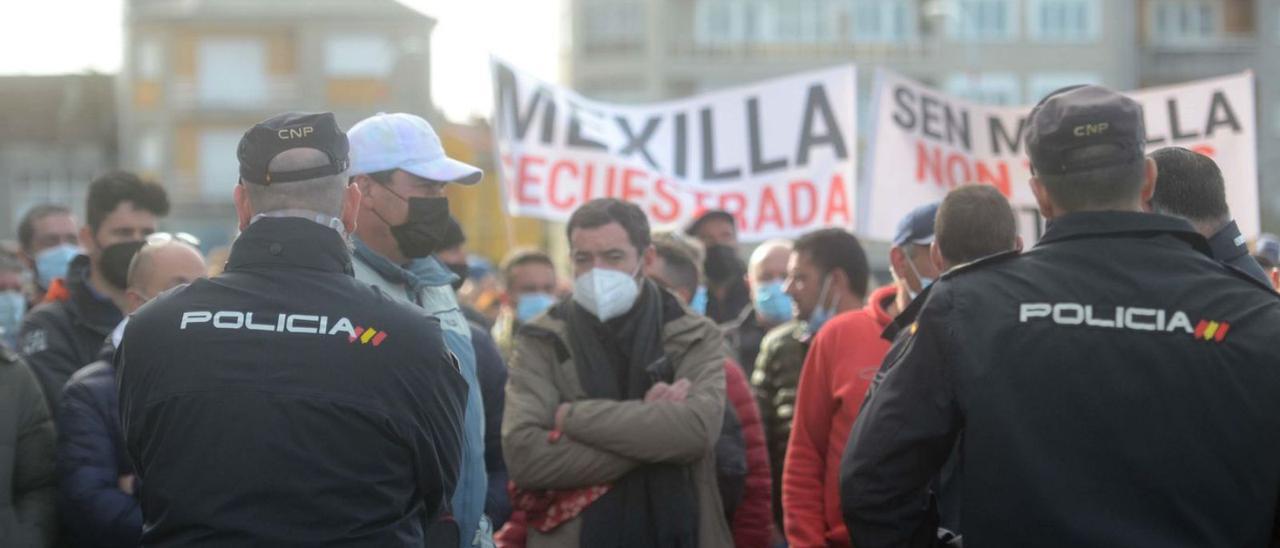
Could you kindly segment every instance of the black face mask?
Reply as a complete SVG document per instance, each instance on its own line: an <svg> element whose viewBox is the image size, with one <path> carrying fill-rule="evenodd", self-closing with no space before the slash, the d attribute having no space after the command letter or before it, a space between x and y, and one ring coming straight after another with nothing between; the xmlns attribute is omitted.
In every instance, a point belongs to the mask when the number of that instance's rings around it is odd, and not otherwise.
<svg viewBox="0 0 1280 548"><path fill-rule="evenodd" d="M458 279L452 282L452 286L455 292L459 290L465 282L468 276L469 268L466 263L441 263L458 276Z"/></svg>
<svg viewBox="0 0 1280 548"><path fill-rule="evenodd" d="M721 286L743 276L746 271L746 266L738 256L735 248L727 245L718 244L707 247L704 267L708 280L714 285Z"/></svg>
<svg viewBox="0 0 1280 548"><path fill-rule="evenodd" d="M127 279L130 263L137 252L145 245L145 241L129 241L110 245L103 248L98 262L98 266L104 279L116 289L123 290L127 288Z"/></svg>
<svg viewBox="0 0 1280 548"><path fill-rule="evenodd" d="M409 209L406 221L399 225L392 225L374 209L374 212L382 221L390 226L390 231L402 254L409 258L419 258L428 256L443 248L444 235L450 224L448 201L447 197L435 197L425 198L415 197L406 199L390 189L384 186L387 191L407 202Z"/></svg>

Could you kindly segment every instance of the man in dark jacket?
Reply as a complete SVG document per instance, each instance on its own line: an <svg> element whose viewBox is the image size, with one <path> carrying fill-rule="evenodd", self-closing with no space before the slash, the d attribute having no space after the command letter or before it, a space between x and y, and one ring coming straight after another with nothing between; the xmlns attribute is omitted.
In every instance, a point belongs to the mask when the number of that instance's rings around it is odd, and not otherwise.
<svg viewBox="0 0 1280 548"><path fill-rule="evenodd" d="M1145 134L1141 105L1104 87L1084 86L1059 91L1037 105L1029 118L1026 144L1034 171L1031 188L1050 227L1034 249L1021 255L1005 254L951 271L930 288L906 346L859 417L845 454L841 480L844 516L854 544L860 548L933 545L937 520L928 510L927 489L963 430L960 522L967 546L1184 546L1217 547L1266 546L1273 536L1280 480L1280 356L1280 298L1255 280L1212 259L1204 239L1183 220L1141 212L1155 190L1157 168L1143 157Z"/></svg>
<svg viewBox="0 0 1280 548"><path fill-rule="evenodd" d="M72 261L65 279L54 284L49 293L53 300L35 308L25 316L19 337L19 348L40 382L51 409L56 408L63 386L75 371L96 360L104 340L121 320L129 261L143 239L156 230L157 219L168 213L169 205L164 189L157 184L144 181L129 172L114 172L98 178L90 184L86 206L87 224L80 229L80 245L86 252Z"/></svg>
<svg viewBox="0 0 1280 548"><path fill-rule="evenodd" d="M59 434L57 447L58 505L60 518L66 532L76 548L109 548L138 546L142 530L142 513L136 497L136 475L126 455L120 431L115 371L111 359L125 325L123 321L113 332L102 352L102 359L77 371L65 387L56 414ZM174 287L206 276L206 265L198 250L179 240L160 240L141 248L132 262L128 277L125 312L131 314L155 296Z"/></svg>
<svg viewBox="0 0 1280 548"><path fill-rule="evenodd" d="M1153 212L1184 218L1208 240L1213 258L1238 268L1263 283L1270 284L1270 277L1250 254L1246 239L1233 219L1227 203L1224 180L1219 166L1209 157L1182 147L1167 147L1152 152L1149 156L1156 164L1158 173L1155 192L1149 203Z"/></svg>
<svg viewBox="0 0 1280 548"><path fill-rule="evenodd" d="M53 466L54 440L54 427L38 383L30 370L17 354L0 345L0 547L35 548L53 546L56 535L56 519L54 511L55 481Z"/></svg>
<svg viewBox="0 0 1280 548"><path fill-rule="evenodd" d="M361 196L356 186L347 186L348 141L330 114L285 113L256 125L245 134L238 149L241 179L234 196L241 231L222 275L169 291L132 315L115 356L119 381L121 426L129 456L137 467L145 525L141 542L148 546L413 546L458 544L459 530L428 541L424 524L435 523L456 485L461 454L461 423L467 387L443 341L440 323L355 279L347 234L354 226Z"/></svg>

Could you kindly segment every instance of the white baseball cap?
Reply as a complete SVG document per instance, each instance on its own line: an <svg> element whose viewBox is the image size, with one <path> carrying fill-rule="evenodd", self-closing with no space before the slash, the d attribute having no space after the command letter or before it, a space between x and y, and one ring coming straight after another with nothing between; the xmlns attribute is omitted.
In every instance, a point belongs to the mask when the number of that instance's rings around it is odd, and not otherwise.
<svg viewBox="0 0 1280 548"><path fill-rule="evenodd" d="M427 121L418 116L406 113L379 113L357 123L348 130L347 134L350 145L350 175L357 175L397 169L434 181L452 182L470 185L479 182L483 176L482 170L466 163L447 157L438 135Z"/></svg>

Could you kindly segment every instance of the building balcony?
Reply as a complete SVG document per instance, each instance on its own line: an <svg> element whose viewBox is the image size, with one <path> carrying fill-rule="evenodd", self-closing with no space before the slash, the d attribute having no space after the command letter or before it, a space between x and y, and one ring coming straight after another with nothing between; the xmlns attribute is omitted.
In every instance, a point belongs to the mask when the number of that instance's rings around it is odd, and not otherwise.
<svg viewBox="0 0 1280 548"><path fill-rule="evenodd" d="M256 81L222 82L200 82L193 78L177 79L172 84L171 108L180 111L232 111L249 112L266 111L275 112L296 107L300 100L299 85L296 77L267 76Z"/></svg>

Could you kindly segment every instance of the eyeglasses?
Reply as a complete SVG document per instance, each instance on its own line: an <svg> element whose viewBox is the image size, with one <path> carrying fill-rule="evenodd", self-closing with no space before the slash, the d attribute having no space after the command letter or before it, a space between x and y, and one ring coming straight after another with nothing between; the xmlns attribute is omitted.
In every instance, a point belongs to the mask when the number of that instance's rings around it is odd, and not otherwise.
<svg viewBox="0 0 1280 548"><path fill-rule="evenodd" d="M182 232L176 232L172 233L166 232L155 232L146 236L144 241L148 245L162 245L177 240L197 248L200 248L200 239L190 233Z"/></svg>

